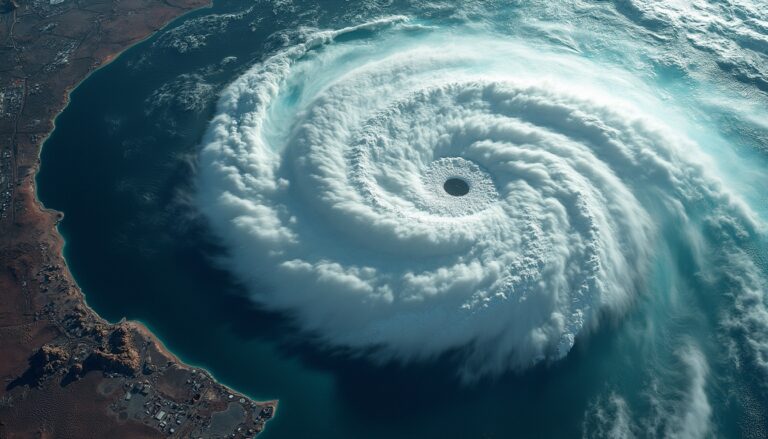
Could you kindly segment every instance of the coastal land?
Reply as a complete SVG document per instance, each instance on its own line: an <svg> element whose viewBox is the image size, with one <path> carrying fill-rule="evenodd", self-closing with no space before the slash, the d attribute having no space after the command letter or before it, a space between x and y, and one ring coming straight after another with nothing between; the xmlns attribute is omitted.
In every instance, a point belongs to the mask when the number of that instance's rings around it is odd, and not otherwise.
<svg viewBox="0 0 768 439"><path fill-rule="evenodd" d="M183 364L144 326L135 322L108 323L86 306L83 295L68 269L62 254L63 240L55 228L63 214L44 208L36 198L35 181L41 145L51 132L56 115L66 106L69 92L90 73L185 12L207 6L209 0L0 0L0 379L0 438L51 438L252 437L258 434L277 409L277 401L257 402L217 382L207 371Z"/></svg>

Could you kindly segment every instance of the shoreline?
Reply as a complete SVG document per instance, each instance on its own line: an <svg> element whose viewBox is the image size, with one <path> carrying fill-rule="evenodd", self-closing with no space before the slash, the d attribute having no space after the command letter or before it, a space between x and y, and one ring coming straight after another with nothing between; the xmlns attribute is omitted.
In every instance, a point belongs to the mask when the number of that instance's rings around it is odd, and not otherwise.
<svg viewBox="0 0 768 439"><path fill-rule="evenodd" d="M191 12L212 7L209 0L190 0L180 4L148 2L126 12L120 3L110 3L112 15L106 20L89 9L44 5L42 13L23 3L7 14L0 15L1 29L12 44L3 48L16 54L16 69L0 73L0 91L15 108L11 123L0 124L0 157L6 158L0 170L10 170L9 203L4 204L0 221L0 255L8 270L0 279L4 300L0 307L0 343L9 356L0 362L0 374L7 384L0 389L0 406L0 434L51 433L76 430L79 434L158 437L179 436L193 432L204 437L217 435L216 415L240 406L244 413L235 424L224 426L235 437L251 437L260 432L277 409L278 401L257 401L216 381L210 371L184 363L141 321L109 323L90 307L63 257L65 241L57 227L64 213L45 207L38 197L36 176L40 169L42 149L56 127L56 119L68 107L73 91L92 75L127 51ZM62 37L66 54L63 66L36 54L25 60L23 51L35 50L35 33L63 22L84 24L82 15L100 17L89 24L96 26L96 41L90 41L95 33L86 28L77 44ZM147 416L131 412L130 399L148 399L161 406L186 407L181 413L192 410L197 418L190 420L177 414L175 423L165 422L166 411L146 409ZM66 405L91 400L95 388L98 400L79 408L77 415L99 420L76 426ZM52 396L59 402L44 416L32 419L23 412ZM34 63L66 71L63 79L56 74L46 76L34 68ZM41 87L50 93L44 103L36 102ZM68 57L84 49L86 54L70 62ZM22 22L28 34L13 35ZM110 42L110 32L124 38ZM25 69L35 73L24 76Z"/></svg>

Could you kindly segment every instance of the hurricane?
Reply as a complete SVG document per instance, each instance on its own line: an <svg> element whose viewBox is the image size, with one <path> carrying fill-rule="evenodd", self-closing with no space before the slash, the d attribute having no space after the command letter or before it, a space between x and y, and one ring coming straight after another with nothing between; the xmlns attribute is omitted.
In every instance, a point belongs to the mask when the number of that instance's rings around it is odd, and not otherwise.
<svg viewBox="0 0 768 439"><path fill-rule="evenodd" d="M706 79L696 78L709 93L693 100L660 73L639 69L637 60L644 42L618 39L610 55L597 50L589 28L567 37L556 27L534 22L540 38L524 37L495 22L468 19L436 20L414 14L379 16L334 29L301 27L283 35L281 46L253 64L223 90L199 152L196 204L228 251L224 263L239 278L256 304L286 316L320 345L378 361L423 362L449 355L457 359L457 373L470 380L557 362L599 327L618 325L643 302L651 313L663 313L665 299L652 299L659 292L668 299L676 291L710 289L712 300L728 302L715 314L717 333L732 354L768 374L765 245L765 210L746 189L767 175L732 153L727 135L701 115L717 105L733 105L736 88L717 88ZM652 33L664 28L665 9L641 10L620 10ZM688 338L679 342L674 355L706 371L705 348ZM686 47L710 40L689 35ZM732 85L744 79L730 69ZM759 125L760 109L749 119Z"/></svg>

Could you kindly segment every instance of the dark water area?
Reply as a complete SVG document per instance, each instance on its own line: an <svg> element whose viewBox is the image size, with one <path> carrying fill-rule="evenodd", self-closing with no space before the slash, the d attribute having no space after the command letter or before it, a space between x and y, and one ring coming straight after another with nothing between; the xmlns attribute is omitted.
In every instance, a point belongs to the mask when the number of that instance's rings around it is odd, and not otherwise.
<svg viewBox="0 0 768 439"><path fill-rule="evenodd" d="M214 114L217 92L281 42L269 37L283 26L294 26L294 21L271 20L278 12L266 4L245 5L234 2L217 2L212 9L195 12L171 24L166 30L122 54L115 62L96 72L71 94L71 103L56 120L56 130L44 145L37 192L44 205L66 214L58 228L66 240L65 257L91 308L111 322L125 317L145 323L182 361L208 369L218 380L256 399L280 399L277 417L268 423L263 438L434 438L581 437L586 415L605 392L620 391L639 413L652 408L641 392L655 377L648 375L649 365L663 363L672 376L682 367L676 359L664 358L665 348L639 345L631 331L650 327L647 307L637 306L619 321L607 321L587 337L580 339L565 360L464 385L456 374L457 352L420 364L375 363L344 352L320 348L313 337L294 328L290 317L260 309L221 263L226 252L192 204L197 151L209 120ZM179 44L198 44L199 40L168 37L176 29L212 14L237 16L200 25L205 45L191 51L178 51ZM718 434L738 437L740 417L736 406L718 411ZM713 313L686 317L698 321L715 320L718 298L699 298ZM664 276L671 276L660 255L657 285L665 285ZM639 296L638 302L653 302L662 292L650 290ZM464 183L445 190L453 195L465 195L470 188ZM682 244L677 263L694 265ZM712 390L724 403L729 397L726 390ZM669 325L697 326L681 319ZM673 343L674 331L668 337L661 343ZM728 365L710 364L714 370ZM325 5L324 10L342 7Z"/></svg>

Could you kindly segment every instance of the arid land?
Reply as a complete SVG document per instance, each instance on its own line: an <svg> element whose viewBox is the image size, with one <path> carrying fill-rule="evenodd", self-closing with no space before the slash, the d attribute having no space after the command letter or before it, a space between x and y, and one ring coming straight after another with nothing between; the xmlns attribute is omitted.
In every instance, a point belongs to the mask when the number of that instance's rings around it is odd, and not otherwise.
<svg viewBox="0 0 768 439"><path fill-rule="evenodd" d="M254 437L275 412L277 401L257 402L216 382L206 371L182 364L142 325L132 322L107 323L85 305L83 296L71 275L62 256L63 240L55 228L62 214L44 208L36 198L35 183L41 145L53 129L53 119L66 105L69 92L92 71L185 12L209 5L207 0L0 0L0 379L0 438L59 438Z"/></svg>

